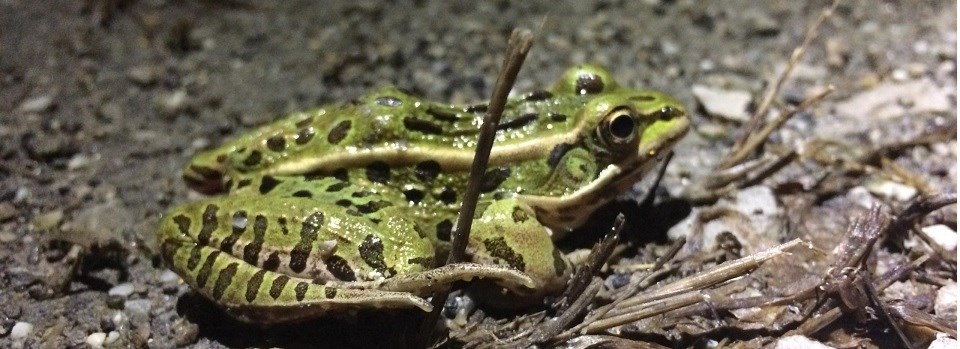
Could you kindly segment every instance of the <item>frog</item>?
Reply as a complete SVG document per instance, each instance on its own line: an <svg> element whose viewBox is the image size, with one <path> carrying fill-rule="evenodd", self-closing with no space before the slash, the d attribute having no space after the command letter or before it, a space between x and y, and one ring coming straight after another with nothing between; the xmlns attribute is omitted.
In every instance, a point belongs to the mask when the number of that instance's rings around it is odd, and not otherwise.
<svg viewBox="0 0 960 349"><path fill-rule="evenodd" d="M480 196L467 246L466 262L443 265L472 163L480 127L488 106L484 103L459 105L431 102L392 86L382 87L349 102L292 113L196 154L182 172L183 179L192 189L212 196L171 209L161 220L158 235L161 257L191 288L242 320L267 324L289 322L365 309L433 309L425 297L460 280L485 279L516 297L535 297L558 293L571 275L572 264L553 242L582 225L593 212L637 183L687 132L690 122L686 109L677 99L656 90L621 87L611 72L599 66L584 64L569 67L551 87L509 97L496 133L487 168L480 178Z"/></svg>

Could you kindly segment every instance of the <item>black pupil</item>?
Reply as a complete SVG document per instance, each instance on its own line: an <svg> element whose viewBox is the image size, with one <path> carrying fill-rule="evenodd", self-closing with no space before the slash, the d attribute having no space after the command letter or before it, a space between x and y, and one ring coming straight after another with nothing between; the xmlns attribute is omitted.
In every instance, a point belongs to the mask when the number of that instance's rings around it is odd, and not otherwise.
<svg viewBox="0 0 960 349"><path fill-rule="evenodd" d="M623 114L614 117L609 126L610 134L617 138L623 139L628 138L633 134L635 125L631 117L627 115L621 115Z"/></svg>

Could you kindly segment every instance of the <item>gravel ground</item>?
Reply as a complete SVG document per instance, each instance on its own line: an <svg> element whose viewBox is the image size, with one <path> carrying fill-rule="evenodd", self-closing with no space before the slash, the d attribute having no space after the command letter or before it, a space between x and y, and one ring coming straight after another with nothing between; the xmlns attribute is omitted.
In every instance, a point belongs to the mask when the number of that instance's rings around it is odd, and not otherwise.
<svg viewBox="0 0 960 349"><path fill-rule="evenodd" d="M432 99L460 103L482 100L492 86L509 33L516 25L536 29L538 39L520 74L517 92L546 86L570 65L587 61L608 66L624 85L652 87L674 95L695 109L693 133L681 145L663 183L664 195L678 195L691 178L702 176L730 146L740 123L770 80L781 71L809 25L828 1L569 1L539 2L401 1L384 4L373 1L198 1L140 0L37 1L3 0L0 6L0 265L0 347L71 347L88 345L215 348L225 346L388 346L411 331L409 315L360 315L361 319L322 320L309 326L262 329L237 323L189 291L157 258L154 235L160 215L174 205L199 198L180 181L179 170L194 152L280 115L329 102L348 100L375 86L394 84ZM773 139L778 143L799 147L808 139L847 142L848 151L911 140L936 128L956 128L956 1L846 1L825 24L779 95L786 104L795 103L833 84L837 91L820 105L790 121ZM875 178L840 196L855 202L879 197L892 208L921 192L956 192L956 139L905 149L892 158L894 164L923 178L924 187ZM955 208L926 222L945 225L947 240L956 240ZM822 219L851 213L832 209L831 201L815 203ZM806 166L784 172L802 184Z"/></svg>

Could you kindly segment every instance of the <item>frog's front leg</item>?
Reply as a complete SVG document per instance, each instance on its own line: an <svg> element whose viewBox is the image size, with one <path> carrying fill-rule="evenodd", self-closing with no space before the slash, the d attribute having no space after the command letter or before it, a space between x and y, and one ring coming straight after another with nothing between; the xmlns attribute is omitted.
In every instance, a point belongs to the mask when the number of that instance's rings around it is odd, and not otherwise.
<svg viewBox="0 0 960 349"><path fill-rule="evenodd" d="M534 212L530 207L514 199L495 200L484 210L481 216L474 222L468 246L468 250L474 262L507 266L523 272L531 277L536 284L532 291L528 289L516 289L503 284L515 293L537 297L556 293L564 287L572 269L569 261L555 246L546 228L538 221Z"/></svg>

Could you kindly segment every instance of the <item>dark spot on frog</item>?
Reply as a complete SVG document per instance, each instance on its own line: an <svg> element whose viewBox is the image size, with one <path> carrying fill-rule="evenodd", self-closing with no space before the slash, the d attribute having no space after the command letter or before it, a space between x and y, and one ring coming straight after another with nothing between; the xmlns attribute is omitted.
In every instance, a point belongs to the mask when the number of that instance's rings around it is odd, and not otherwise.
<svg viewBox="0 0 960 349"><path fill-rule="evenodd" d="M497 130L501 130L516 129L521 128L533 122L538 118L538 114L534 113L527 113L515 118L501 123L497 125Z"/></svg>
<svg viewBox="0 0 960 349"><path fill-rule="evenodd" d="M256 298L259 293L259 288L262 284L267 270L262 269L257 272L248 280L245 295L246 300L252 303Z"/></svg>
<svg viewBox="0 0 960 349"><path fill-rule="evenodd" d="M563 157L567 152L573 148L573 144L565 143L559 143L552 149L548 157L547 162L549 168L554 169L560 162Z"/></svg>
<svg viewBox="0 0 960 349"><path fill-rule="evenodd" d="M443 241L450 241L453 224L451 220L447 219L440 222L436 225L436 235L438 240Z"/></svg>
<svg viewBox="0 0 960 349"><path fill-rule="evenodd" d="M340 143L348 134L352 126L351 120L345 120L340 122L335 126L331 130L328 135L327 139L329 143L335 145Z"/></svg>
<svg viewBox="0 0 960 349"><path fill-rule="evenodd" d="M524 100L529 101L539 101L548 99L553 96L551 92L544 90L537 90L529 93L523 97Z"/></svg>
<svg viewBox="0 0 960 349"><path fill-rule="evenodd" d="M434 259L430 257L417 257L413 258L409 258L407 262L411 264L416 264L421 265L424 269L428 269L433 268L433 263Z"/></svg>
<svg viewBox="0 0 960 349"><path fill-rule="evenodd" d="M187 217L181 214L176 216L172 218L173 222L177 225L179 233L184 236L189 236L189 231L191 223L191 220Z"/></svg>
<svg viewBox="0 0 960 349"><path fill-rule="evenodd" d="M286 149L286 141L282 135L277 135L271 137L267 139L266 144L268 149L275 152L280 152Z"/></svg>
<svg viewBox="0 0 960 349"><path fill-rule="evenodd" d="M348 172L346 168L339 168L335 170L334 170L332 174L333 177L341 181L345 182L349 182L349 176Z"/></svg>
<svg viewBox="0 0 960 349"><path fill-rule="evenodd" d="M439 135L443 133L443 129L441 125L436 124L429 121L420 119L413 117L408 116L403 119L404 127L411 131L419 132L425 134L435 135Z"/></svg>
<svg viewBox="0 0 960 349"><path fill-rule="evenodd" d="M327 299L331 299L335 298L337 293L337 289L332 287L326 287L324 291L325 296Z"/></svg>
<svg viewBox="0 0 960 349"><path fill-rule="evenodd" d="M231 223L232 229L232 233L221 241L220 250L228 253L232 253L234 244L236 243L245 231L247 224L247 211L240 210L233 213Z"/></svg>
<svg viewBox="0 0 960 349"><path fill-rule="evenodd" d="M465 108L464 111L468 113L486 113L489 107L485 104L475 104L477 105L472 105Z"/></svg>
<svg viewBox="0 0 960 349"><path fill-rule="evenodd" d="M436 161L432 160L428 160L417 163L415 167L414 173L417 178L425 183L432 183L436 179L439 174L441 170L441 165Z"/></svg>
<svg viewBox="0 0 960 349"><path fill-rule="evenodd" d="M367 202L366 204L357 204L356 207L359 212L363 214L367 214L379 211L381 208L392 206L392 202L381 200L375 200Z"/></svg>
<svg viewBox="0 0 960 349"><path fill-rule="evenodd" d="M287 221L286 217L277 217L277 222L283 235L285 235L289 234L289 231L287 225Z"/></svg>
<svg viewBox="0 0 960 349"><path fill-rule="evenodd" d="M216 281L211 295L214 300L218 300L222 298L223 294L227 288L232 282L232 277L236 274L238 267L238 263L235 262L230 264L219 272L218 277Z"/></svg>
<svg viewBox="0 0 960 349"><path fill-rule="evenodd" d="M358 191L351 194L351 197L358 198L362 198L367 197L373 195L373 193L368 191Z"/></svg>
<svg viewBox="0 0 960 349"><path fill-rule="evenodd" d="M303 220L302 226L300 232L300 240L290 252L290 259L289 266L291 270L297 273L303 272L306 267L306 263L324 220L324 215L320 212L315 212Z"/></svg>
<svg viewBox="0 0 960 349"><path fill-rule="evenodd" d="M309 283L302 281L295 286L295 294L297 301L303 301L306 295L309 285Z"/></svg>
<svg viewBox="0 0 960 349"><path fill-rule="evenodd" d="M529 216L526 211L524 211L521 207L517 206L514 206L512 213L512 218L515 223L522 223L528 220Z"/></svg>
<svg viewBox="0 0 960 349"><path fill-rule="evenodd" d="M279 267L280 263L278 252L272 252L264 262L262 268L269 271L277 271Z"/></svg>
<svg viewBox="0 0 960 349"><path fill-rule="evenodd" d="M350 267L347 261L341 257L334 255L327 258L326 263L327 270L335 277L339 280L344 281L355 281L356 279L354 271Z"/></svg>
<svg viewBox="0 0 960 349"><path fill-rule="evenodd" d="M646 95L636 95L628 98L628 100L640 102L646 102L655 100L656 99L652 96ZM665 107L668 108L670 107Z"/></svg>
<svg viewBox="0 0 960 349"><path fill-rule="evenodd" d="M390 177L390 169L389 165L384 162L380 161L375 161L366 166L366 174L368 179L373 182L385 184L389 181Z"/></svg>
<svg viewBox="0 0 960 349"><path fill-rule="evenodd" d="M521 271L525 271L525 263L522 256L518 254L508 245L503 237L499 237L491 239L487 239L483 241L484 246L491 256L501 259L514 269Z"/></svg>
<svg viewBox="0 0 960 349"><path fill-rule="evenodd" d="M567 117L565 114L557 113L552 113L552 112L548 114L548 115L552 121L557 122L562 122L566 121Z"/></svg>
<svg viewBox="0 0 960 349"><path fill-rule="evenodd" d="M407 201L413 204L419 204L424 198L425 194L422 190L416 189L410 189L402 191Z"/></svg>
<svg viewBox="0 0 960 349"><path fill-rule="evenodd" d="M552 252L555 275L559 277L563 275L566 270L567 266L565 258L562 254L559 249L553 247L553 254Z"/></svg>
<svg viewBox="0 0 960 349"><path fill-rule="evenodd" d="M249 186L252 182L252 180L250 179L242 179L237 182L237 184L236 188L238 189L243 188Z"/></svg>
<svg viewBox="0 0 960 349"><path fill-rule="evenodd" d="M457 199L457 194L452 188L448 187L444 187L439 196L439 199L444 203L449 205L455 203Z"/></svg>
<svg viewBox="0 0 960 349"><path fill-rule="evenodd" d="M210 203L205 209L202 216L202 224L201 229L197 237L199 244L209 246L209 241L212 233L217 227L218 223L217 214L219 207Z"/></svg>
<svg viewBox="0 0 960 349"><path fill-rule="evenodd" d="M243 162L243 165L250 167L256 166L257 165L261 162L262 158L262 154L261 152L257 150L253 150Z"/></svg>
<svg viewBox="0 0 960 349"><path fill-rule="evenodd" d="M584 73L579 76L576 81L575 86L575 92L582 95L585 94L596 94L602 92L604 87L604 83L598 75L590 73Z"/></svg>
<svg viewBox="0 0 960 349"><path fill-rule="evenodd" d="M342 207L348 207L352 205L352 203L350 200L346 199L341 199L337 201L336 200L335 204Z"/></svg>
<svg viewBox="0 0 960 349"><path fill-rule="evenodd" d="M268 226L266 217L262 215L257 215L254 220L253 229L254 236L253 241L246 245L243 250L243 260L252 265L258 265L259 258L264 242L266 231Z"/></svg>
<svg viewBox="0 0 960 349"><path fill-rule="evenodd" d="M509 168L505 167L502 167L489 170L482 176L480 187L482 192L490 192L496 189L510 176L511 172Z"/></svg>
<svg viewBox="0 0 960 349"><path fill-rule="evenodd" d="M307 198L311 198L314 196L313 195L310 191L306 190L300 190L290 194L294 197Z"/></svg>
<svg viewBox="0 0 960 349"><path fill-rule="evenodd" d="M281 183L281 181L270 175L261 177L261 182L259 188L259 192L262 194L266 194L268 193Z"/></svg>
<svg viewBox="0 0 960 349"><path fill-rule="evenodd" d="M342 190L347 187L350 184L346 182L337 182L327 187L326 190L328 192L338 192Z"/></svg>
<svg viewBox="0 0 960 349"><path fill-rule="evenodd" d="M289 277L285 275L280 275L272 282L271 287L269 291L269 295L274 299L276 299L281 295L284 288L289 280Z"/></svg>
<svg viewBox="0 0 960 349"><path fill-rule="evenodd" d="M372 234L368 234L361 243L358 248L359 255L364 261L368 265L385 276L386 276L387 268L384 258L383 253L384 248L380 238Z"/></svg>
<svg viewBox="0 0 960 349"><path fill-rule="evenodd" d="M432 106L427 109L426 113L432 116L438 120L448 122L455 122L459 119L455 113L448 111L439 109L433 106Z"/></svg>
<svg viewBox="0 0 960 349"><path fill-rule="evenodd" d="M210 275L212 271L213 266L222 251L216 250L207 255L197 275L196 282L197 280L197 286L201 288L205 287Z"/></svg>
<svg viewBox="0 0 960 349"><path fill-rule="evenodd" d="M418 224L414 224L413 228L416 233L417 233L418 237L422 238L426 238L426 234L422 228Z"/></svg>
<svg viewBox="0 0 960 349"><path fill-rule="evenodd" d="M295 138L295 144L302 145L308 143L313 137L315 133L314 129L311 127L307 127L299 130Z"/></svg>
<svg viewBox="0 0 960 349"><path fill-rule="evenodd" d="M303 128L309 126L313 121L313 117L308 117L295 123L295 126L299 128Z"/></svg>
<svg viewBox="0 0 960 349"><path fill-rule="evenodd" d="M201 245L194 245L191 249L190 253L190 257L188 259L187 264L187 268L192 271L196 268L200 261L202 249Z"/></svg>

